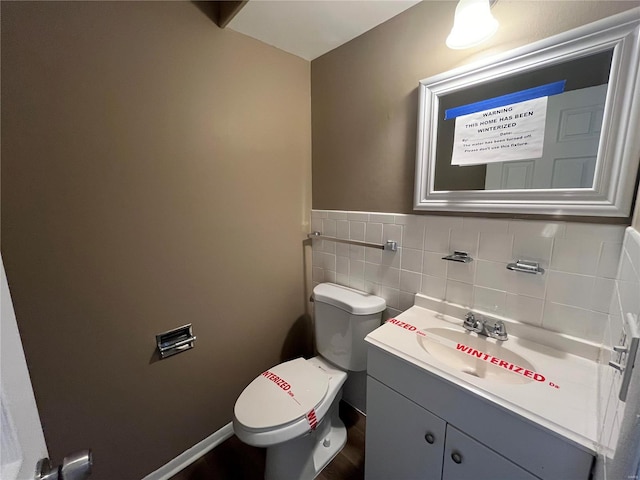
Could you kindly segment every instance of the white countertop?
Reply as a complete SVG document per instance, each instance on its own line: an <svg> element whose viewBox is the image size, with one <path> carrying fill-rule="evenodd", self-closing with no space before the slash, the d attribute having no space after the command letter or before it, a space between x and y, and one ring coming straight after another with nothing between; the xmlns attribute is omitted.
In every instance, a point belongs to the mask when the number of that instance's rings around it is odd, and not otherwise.
<svg viewBox="0 0 640 480"><path fill-rule="evenodd" d="M485 341L496 344L494 353L479 360L496 364L500 358L500 349L506 349L526 359L533 367L533 371L523 369L518 373L507 372L507 375L521 375L526 383L504 383L488 378L479 378L468 374L434 357L420 345L429 334L426 329L447 328L465 332L459 319L419 306L415 306L396 317L400 322L387 322L366 337L366 341L420 368L437 375L471 392L535 422L595 453L597 442L597 377L598 365L594 358L587 358L512 335L507 324L509 339L503 343L491 338ZM507 364L503 362L502 369L508 369ZM452 342L451 348L456 350L456 344ZM468 333L472 337L478 334ZM554 338L551 344L557 343Z"/></svg>

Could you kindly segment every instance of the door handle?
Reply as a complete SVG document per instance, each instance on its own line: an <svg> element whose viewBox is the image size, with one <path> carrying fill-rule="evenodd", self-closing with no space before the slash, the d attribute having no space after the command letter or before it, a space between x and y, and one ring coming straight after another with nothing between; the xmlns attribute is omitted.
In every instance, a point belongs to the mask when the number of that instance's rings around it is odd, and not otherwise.
<svg viewBox="0 0 640 480"><path fill-rule="evenodd" d="M91 450L83 450L64 457L62 465L53 467L50 460L47 457L42 459L37 463L35 480L85 480L90 476L93 462Z"/></svg>

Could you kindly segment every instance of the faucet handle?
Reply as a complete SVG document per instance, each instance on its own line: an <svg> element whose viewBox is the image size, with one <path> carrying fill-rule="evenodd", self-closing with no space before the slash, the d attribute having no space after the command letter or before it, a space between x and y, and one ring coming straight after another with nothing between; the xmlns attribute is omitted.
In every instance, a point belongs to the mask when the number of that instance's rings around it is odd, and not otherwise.
<svg viewBox="0 0 640 480"><path fill-rule="evenodd" d="M502 341L507 340L508 337L505 324L501 321L499 319L494 325L490 332L490 336L497 339Z"/></svg>
<svg viewBox="0 0 640 480"><path fill-rule="evenodd" d="M472 330L476 327L477 323L475 316L473 312L470 311L466 313L463 324L463 327L468 330Z"/></svg>
<svg viewBox="0 0 640 480"><path fill-rule="evenodd" d="M479 315L477 315L472 312L468 312L465 316L465 321L464 319L463 327L468 330L476 333L480 333L484 331L485 320Z"/></svg>

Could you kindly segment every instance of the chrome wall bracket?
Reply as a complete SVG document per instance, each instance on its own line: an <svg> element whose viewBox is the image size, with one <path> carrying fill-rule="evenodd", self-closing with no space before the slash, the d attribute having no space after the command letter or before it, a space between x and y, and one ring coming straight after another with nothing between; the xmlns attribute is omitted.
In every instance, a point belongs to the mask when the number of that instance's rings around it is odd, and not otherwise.
<svg viewBox="0 0 640 480"><path fill-rule="evenodd" d="M541 267L538 262L523 260L518 259L515 263L511 263L507 264L506 268L513 271L526 273L540 275L544 274L545 270Z"/></svg>
<svg viewBox="0 0 640 480"><path fill-rule="evenodd" d="M464 263L468 263L474 260L469 255L467 252L459 251L454 251L454 253L441 258L444 260Z"/></svg>
<svg viewBox="0 0 640 480"><path fill-rule="evenodd" d="M194 343L196 339L192 331L192 324L188 324L181 327L156 335L157 347L160 353L160 357L163 359L194 347Z"/></svg>
<svg viewBox="0 0 640 480"><path fill-rule="evenodd" d="M628 391L640 341L640 330L636 316L631 313L627 313L623 330L620 340L620 345L613 346L613 351L617 353L616 361L608 361L609 366L619 371L622 375L622 380L619 393L619 400L626 401Z"/></svg>

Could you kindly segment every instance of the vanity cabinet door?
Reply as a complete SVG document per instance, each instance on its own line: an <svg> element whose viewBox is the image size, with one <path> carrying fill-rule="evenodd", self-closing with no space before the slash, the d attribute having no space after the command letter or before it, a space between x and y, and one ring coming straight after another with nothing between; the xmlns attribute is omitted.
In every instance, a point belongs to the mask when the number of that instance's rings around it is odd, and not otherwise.
<svg viewBox="0 0 640 480"><path fill-rule="evenodd" d="M517 480L536 480L536 477L477 441L466 435L450 425L447 426L442 480L496 480L500 479Z"/></svg>
<svg viewBox="0 0 640 480"><path fill-rule="evenodd" d="M437 480L441 478L446 425L443 420L372 378L367 377L367 416L366 433L365 476L366 480L418 480Z"/></svg>

